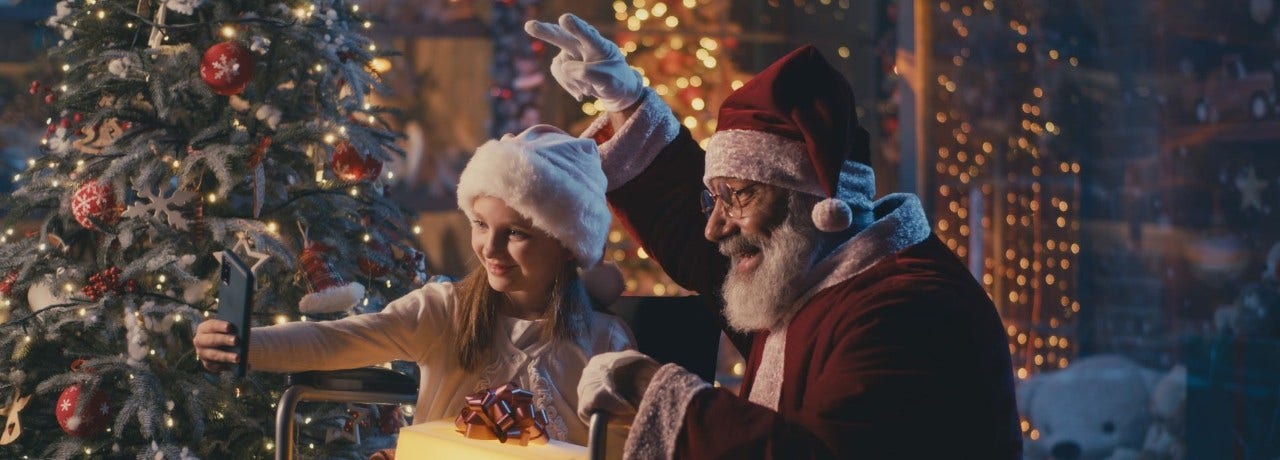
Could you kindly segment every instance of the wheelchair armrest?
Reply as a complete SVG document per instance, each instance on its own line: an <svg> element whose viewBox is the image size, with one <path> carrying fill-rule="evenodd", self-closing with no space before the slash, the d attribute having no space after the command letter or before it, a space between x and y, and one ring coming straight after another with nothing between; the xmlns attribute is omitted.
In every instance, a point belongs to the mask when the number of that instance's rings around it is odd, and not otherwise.
<svg viewBox="0 0 1280 460"><path fill-rule="evenodd" d="M286 381L289 386L298 385L306 385L321 390L356 391L365 392L417 394L417 383L409 376L393 370L379 367L366 367L362 368L330 371L311 371L289 374Z"/></svg>

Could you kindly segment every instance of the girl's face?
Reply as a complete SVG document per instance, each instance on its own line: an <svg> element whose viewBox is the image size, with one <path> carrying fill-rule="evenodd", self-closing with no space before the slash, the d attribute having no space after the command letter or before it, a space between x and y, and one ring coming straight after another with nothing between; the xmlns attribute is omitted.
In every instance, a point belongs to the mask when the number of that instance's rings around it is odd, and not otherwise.
<svg viewBox="0 0 1280 460"><path fill-rule="evenodd" d="M486 272L489 284L496 291L508 294L522 294L526 297L544 295L549 292L556 277L573 255L555 239L540 229L533 227L531 221L506 205L501 199L483 196L476 199L472 204L471 241L473 249Z"/></svg>

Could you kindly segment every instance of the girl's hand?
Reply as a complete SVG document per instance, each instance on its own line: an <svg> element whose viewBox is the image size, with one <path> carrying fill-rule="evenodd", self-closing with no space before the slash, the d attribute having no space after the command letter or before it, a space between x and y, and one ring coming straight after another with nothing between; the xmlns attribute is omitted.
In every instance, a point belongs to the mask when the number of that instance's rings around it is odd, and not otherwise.
<svg viewBox="0 0 1280 460"><path fill-rule="evenodd" d="M230 323L219 319L209 319L200 323L196 329L193 341L197 357L208 372L220 372L230 369L230 365L236 364L238 358L236 353L224 350L223 347L235 346L237 338Z"/></svg>

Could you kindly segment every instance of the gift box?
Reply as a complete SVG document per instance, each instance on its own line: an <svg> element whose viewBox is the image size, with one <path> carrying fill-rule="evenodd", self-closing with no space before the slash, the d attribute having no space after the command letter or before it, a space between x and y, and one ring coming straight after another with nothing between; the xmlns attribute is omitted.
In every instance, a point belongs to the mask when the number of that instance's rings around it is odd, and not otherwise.
<svg viewBox="0 0 1280 460"><path fill-rule="evenodd" d="M547 420L544 413L532 404L532 395L512 382L499 387L479 391L465 398L466 405L456 419L429 422L401 429L396 452L397 458L536 459L587 459L590 455L585 447L549 439L546 433Z"/></svg>
<svg viewBox="0 0 1280 460"><path fill-rule="evenodd" d="M397 446L396 457L406 459L432 458L445 459L549 459L565 460L590 458L586 447L553 440L545 444L530 444L523 446L513 442L503 443L496 440L485 440L468 438L458 433L453 420L440 420L410 426L401 429Z"/></svg>

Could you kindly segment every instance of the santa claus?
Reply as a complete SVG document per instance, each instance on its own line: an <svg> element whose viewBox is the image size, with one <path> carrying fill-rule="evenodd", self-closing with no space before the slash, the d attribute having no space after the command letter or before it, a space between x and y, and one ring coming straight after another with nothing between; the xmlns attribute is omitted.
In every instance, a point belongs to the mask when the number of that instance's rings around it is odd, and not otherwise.
<svg viewBox="0 0 1280 460"><path fill-rule="evenodd" d="M627 64L617 46L574 15L563 15L557 24L529 22L527 32L560 48L551 69L557 81L575 97L598 97L608 110L585 134L598 140L609 187L608 198L617 215L674 280L687 288L724 297L723 316L732 331L751 333L752 341L741 395L714 387L676 365L662 365L633 351L601 354L591 360L579 384L579 415L602 411L632 423L625 449L629 458L1019 458L1021 443L1008 350L1002 324L988 296L964 266L933 233L917 196L892 193L876 201L867 134L857 123L853 93L844 78L810 45L784 56L730 95L721 106L717 127L704 152L659 98Z"/></svg>

